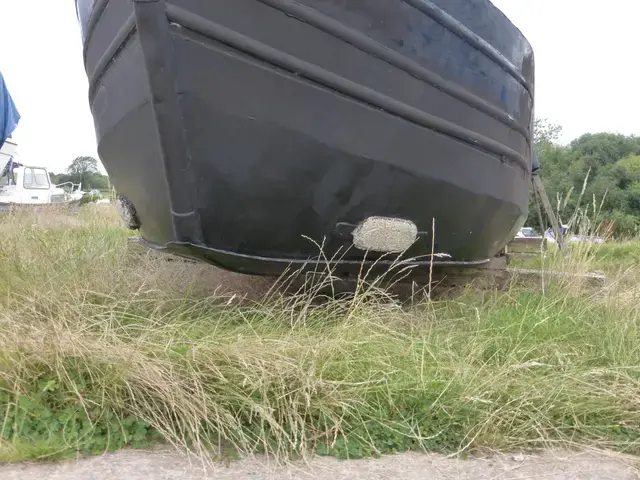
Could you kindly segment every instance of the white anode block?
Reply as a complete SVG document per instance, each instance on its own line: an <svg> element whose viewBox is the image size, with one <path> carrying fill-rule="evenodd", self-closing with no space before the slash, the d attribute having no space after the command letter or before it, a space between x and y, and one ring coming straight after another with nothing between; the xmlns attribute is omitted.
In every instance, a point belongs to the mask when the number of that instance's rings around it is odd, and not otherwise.
<svg viewBox="0 0 640 480"><path fill-rule="evenodd" d="M384 217L369 217L359 224L352 233L354 246L358 249L377 252L392 253L399 253L405 251L416 241L418 232L417 226L413 222L403 219Z"/></svg>

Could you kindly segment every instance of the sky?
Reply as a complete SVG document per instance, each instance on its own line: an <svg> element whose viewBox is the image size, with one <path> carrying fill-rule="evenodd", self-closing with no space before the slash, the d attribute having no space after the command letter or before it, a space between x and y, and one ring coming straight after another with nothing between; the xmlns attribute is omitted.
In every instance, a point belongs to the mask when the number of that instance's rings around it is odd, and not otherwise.
<svg viewBox="0 0 640 480"><path fill-rule="evenodd" d="M584 133L604 131L640 135L640 40L638 36L639 0L492 0L528 38L534 49L536 61L536 116L564 126L561 141L568 142ZM77 156L88 155L98 158L93 123L88 101L88 84L82 62L82 46L73 0L0 0L0 69L23 118L13 137L18 142L21 161L45 166L55 172L61 172Z"/></svg>

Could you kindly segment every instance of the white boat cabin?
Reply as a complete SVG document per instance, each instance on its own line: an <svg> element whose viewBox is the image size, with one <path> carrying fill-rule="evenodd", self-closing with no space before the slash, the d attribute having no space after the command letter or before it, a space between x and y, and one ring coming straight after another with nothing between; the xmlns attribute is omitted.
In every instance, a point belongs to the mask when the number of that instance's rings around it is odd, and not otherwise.
<svg viewBox="0 0 640 480"><path fill-rule="evenodd" d="M44 204L64 202L66 198L65 191L52 184L47 169L43 167L31 166L24 166L14 162L9 162L3 169L0 174L0 203L5 204Z"/></svg>

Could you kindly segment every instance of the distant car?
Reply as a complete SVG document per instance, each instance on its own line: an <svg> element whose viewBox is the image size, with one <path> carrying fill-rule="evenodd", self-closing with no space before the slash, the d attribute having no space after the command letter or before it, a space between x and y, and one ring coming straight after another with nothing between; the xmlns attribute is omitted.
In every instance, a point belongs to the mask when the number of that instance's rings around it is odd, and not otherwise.
<svg viewBox="0 0 640 480"><path fill-rule="evenodd" d="M601 244L605 242L605 238L598 236L582 235L572 234L568 234L568 225L561 225L561 231L562 235L566 242L583 242L596 243ZM549 228L545 233L545 237L549 243L556 243L555 236L552 228Z"/></svg>
<svg viewBox="0 0 640 480"><path fill-rule="evenodd" d="M103 198L102 197L102 193L99 191L101 190L93 189L87 193L87 194L93 197L97 197L99 199Z"/></svg>
<svg viewBox="0 0 640 480"><path fill-rule="evenodd" d="M540 235L534 228L530 227L522 227L516 235L516 238L531 238L540 237Z"/></svg>

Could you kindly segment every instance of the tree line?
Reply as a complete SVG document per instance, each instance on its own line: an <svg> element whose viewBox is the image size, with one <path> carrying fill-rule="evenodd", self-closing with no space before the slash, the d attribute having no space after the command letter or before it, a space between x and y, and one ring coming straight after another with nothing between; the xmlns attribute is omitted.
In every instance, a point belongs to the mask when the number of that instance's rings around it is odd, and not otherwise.
<svg viewBox="0 0 640 480"><path fill-rule="evenodd" d="M640 137L609 133L595 133L585 134L566 145L560 145L559 140L562 131L562 127L542 119L535 122L534 147L541 165L540 174L552 204L560 216L561 221L566 222L575 214L590 220L592 225L606 224L611 226L615 235L621 236L636 235L640 227ZM536 207L532 196L530 203L528 225L540 228Z"/></svg>
<svg viewBox="0 0 640 480"><path fill-rule="evenodd" d="M98 161L92 157L82 156L73 160L64 173L58 174L50 173L52 183L58 185L69 182L76 184L82 184L83 191L89 191L95 189L103 191L110 189L110 184L108 176L101 174L98 167Z"/></svg>

